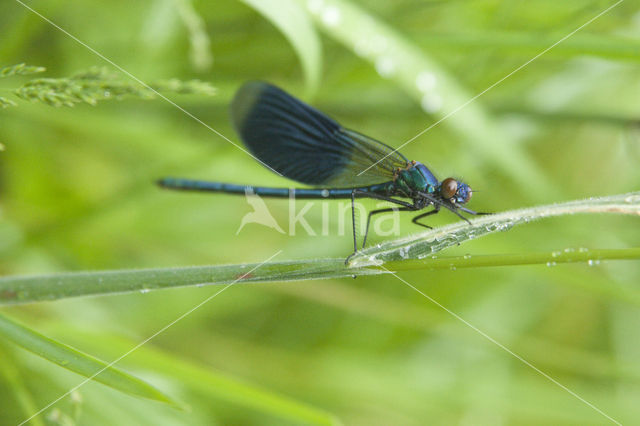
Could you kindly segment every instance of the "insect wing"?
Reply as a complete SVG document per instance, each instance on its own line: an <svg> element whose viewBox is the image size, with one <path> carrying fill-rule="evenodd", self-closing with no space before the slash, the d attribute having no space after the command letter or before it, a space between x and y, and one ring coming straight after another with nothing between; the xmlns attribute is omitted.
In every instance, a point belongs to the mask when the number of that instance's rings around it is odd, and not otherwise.
<svg viewBox="0 0 640 426"><path fill-rule="evenodd" d="M313 186L350 187L363 186L386 182L393 179L394 168L406 166L407 160L387 145L353 131L343 128L333 119L274 86L264 82L248 82L240 89L233 100L231 109L234 126L251 153L285 177Z"/></svg>

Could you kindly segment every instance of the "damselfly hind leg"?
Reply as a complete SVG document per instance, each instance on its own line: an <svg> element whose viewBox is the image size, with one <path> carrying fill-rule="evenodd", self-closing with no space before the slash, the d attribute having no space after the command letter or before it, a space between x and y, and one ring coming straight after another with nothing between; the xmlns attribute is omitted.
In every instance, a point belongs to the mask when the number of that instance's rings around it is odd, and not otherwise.
<svg viewBox="0 0 640 426"><path fill-rule="evenodd" d="M355 197L376 199L390 202L403 207L395 209L402 211L413 211L417 209L411 203L371 192L357 190L353 190L351 196L352 223L353 231L353 236L354 252L345 259L345 264L348 264L351 258L358 252L357 243L357 236L355 216ZM387 211L393 211L395 208L384 208L386 209L381 209L370 212L367 220L367 224L362 248L364 249L369 229L370 219L373 214L381 213Z"/></svg>

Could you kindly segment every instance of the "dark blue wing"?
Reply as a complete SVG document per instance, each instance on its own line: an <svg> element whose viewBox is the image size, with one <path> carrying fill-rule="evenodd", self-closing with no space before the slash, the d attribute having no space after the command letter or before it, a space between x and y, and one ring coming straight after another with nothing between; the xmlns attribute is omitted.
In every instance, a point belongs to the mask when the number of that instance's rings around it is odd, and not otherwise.
<svg viewBox="0 0 640 426"><path fill-rule="evenodd" d="M408 160L387 145L353 131L341 127L336 121L278 88L265 82L250 82L242 86L233 100L231 110L234 126L247 147L253 155L286 177L307 184L317 186L348 187L366 186L392 180L395 168L406 167Z"/></svg>

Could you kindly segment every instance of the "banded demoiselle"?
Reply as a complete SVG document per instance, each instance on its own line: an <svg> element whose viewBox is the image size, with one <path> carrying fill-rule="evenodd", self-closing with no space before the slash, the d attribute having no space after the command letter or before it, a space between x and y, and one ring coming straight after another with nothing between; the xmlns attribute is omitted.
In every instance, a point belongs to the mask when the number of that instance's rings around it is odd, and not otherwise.
<svg viewBox="0 0 640 426"><path fill-rule="evenodd" d="M283 176L313 188L275 188L167 177L158 181L159 185L169 189L240 194L252 193L264 197L314 199L351 199L354 253L358 251L354 204L356 198L369 198L386 201L400 206L369 211L362 248L365 247L372 215L396 210L404 211L418 211L432 206L432 209L413 218L412 222L421 226L432 228L418 221L445 208L467 221L460 211L473 215L482 214L464 207L472 195L472 189L466 184L452 177L439 181L423 163L408 160L401 154L387 145L355 131L347 129L331 118L280 89L266 82L253 81L245 84L239 89L231 104L231 118L237 132L252 155L265 165Z"/></svg>

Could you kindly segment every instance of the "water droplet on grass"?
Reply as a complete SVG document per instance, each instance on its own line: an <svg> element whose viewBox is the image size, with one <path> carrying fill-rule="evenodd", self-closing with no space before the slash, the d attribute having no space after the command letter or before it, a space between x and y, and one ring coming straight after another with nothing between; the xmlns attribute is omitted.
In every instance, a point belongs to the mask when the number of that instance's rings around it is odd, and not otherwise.
<svg viewBox="0 0 640 426"><path fill-rule="evenodd" d="M309 0L307 4L307 8L312 14L316 14L320 13L324 5L324 1L322 0Z"/></svg>
<svg viewBox="0 0 640 426"><path fill-rule="evenodd" d="M431 72L425 71L421 71L416 78L416 82L415 83L418 90L422 92L426 92L432 90L436 87L437 80L435 74Z"/></svg>
<svg viewBox="0 0 640 426"><path fill-rule="evenodd" d="M381 77L386 78L390 77L395 73L396 67L394 61L389 57L383 57L378 58L375 62L375 66L376 70Z"/></svg>
<svg viewBox="0 0 640 426"><path fill-rule="evenodd" d="M421 102L421 106L424 111L428 113L434 113L439 111L442 107L443 103L443 99L439 94L435 93L427 93L422 97Z"/></svg>
<svg viewBox="0 0 640 426"><path fill-rule="evenodd" d="M341 19L341 15L340 11L337 7L333 6L328 6L330 7L325 8L322 14L322 20L324 24L330 27L336 26L340 23Z"/></svg>

